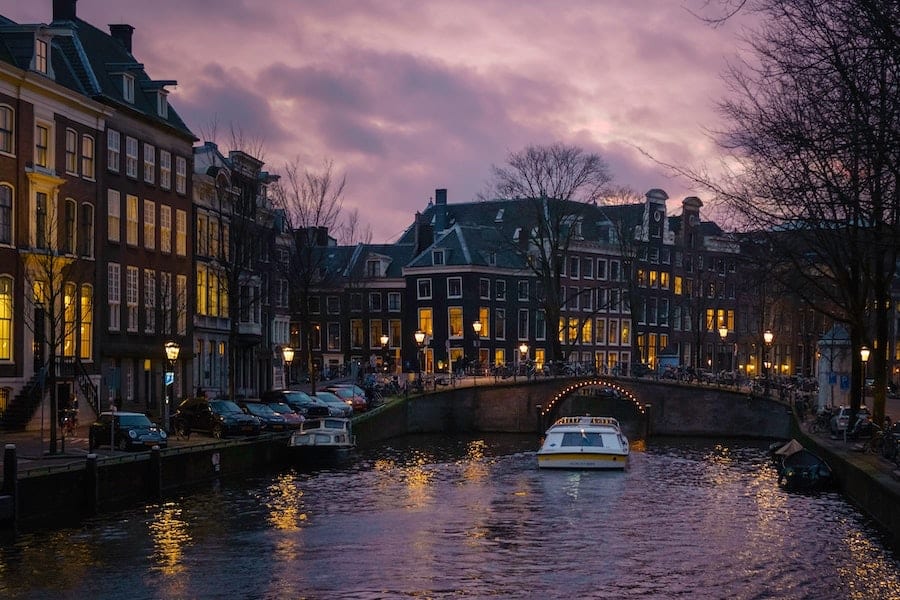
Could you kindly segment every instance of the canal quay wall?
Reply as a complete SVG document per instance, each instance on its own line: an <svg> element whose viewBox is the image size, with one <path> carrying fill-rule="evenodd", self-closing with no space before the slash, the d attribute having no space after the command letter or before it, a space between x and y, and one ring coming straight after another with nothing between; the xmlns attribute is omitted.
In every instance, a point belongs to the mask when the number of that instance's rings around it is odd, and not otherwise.
<svg viewBox="0 0 900 600"><path fill-rule="evenodd" d="M650 380L618 380L615 384L638 400L602 400L575 392L567 395L549 414L541 415L561 391L579 382L553 379L527 382L498 382L492 385L447 387L393 401L354 419L354 431L361 446L372 445L394 437L419 433L542 433L556 414L612 414L631 427L652 435L746 437L784 439L795 437L829 461L845 494L900 542L900 486L887 470L872 462L879 458L849 451L844 443L805 435L798 427L796 418L784 403L726 389L660 383ZM18 462L5 456L0 502L0 526L53 526L100 512L114 510L137 503L165 499L220 478L235 477L297 463L287 446L288 434L270 434L251 439L217 440L197 436L189 444L148 452L62 462L36 461L20 472L11 466Z"/></svg>

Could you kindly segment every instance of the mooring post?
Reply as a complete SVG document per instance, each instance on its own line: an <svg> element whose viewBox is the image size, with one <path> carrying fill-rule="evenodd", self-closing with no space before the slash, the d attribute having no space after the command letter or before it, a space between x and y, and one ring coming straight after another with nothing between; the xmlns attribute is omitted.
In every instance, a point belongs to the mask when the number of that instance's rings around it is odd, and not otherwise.
<svg viewBox="0 0 900 600"><path fill-rule="evenodd" d="M86 456L85 481L85 510L88 515L96 515L99 509L99 475L98 454L91 453Z"/></svg>
<svg viewBox="0 0 900 600"><path fill-rule="evenodd" d="M0 494L3 498L3 503L0 507L0 517L5 522L11 524L15 524L18 510L18 468L16 447L15 444L6 444L4 452L3 486Z"/></svg>

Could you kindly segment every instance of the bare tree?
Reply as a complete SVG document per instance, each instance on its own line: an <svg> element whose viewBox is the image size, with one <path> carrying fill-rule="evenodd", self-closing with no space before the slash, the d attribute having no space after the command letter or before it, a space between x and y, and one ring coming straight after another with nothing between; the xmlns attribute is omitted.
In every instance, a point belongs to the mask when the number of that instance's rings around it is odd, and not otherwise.
<svg viewBox="0 0 900 600"><path fill-rule="evenodd" d="M883 417L886 382L886 353L889 349L890 287L895 275L900 227L900 95L896 94L900 75L900 4L886 0L749 0L738 2L726 0L727 15L740 10L757 12L764 24L749 36L753 61L733 66L726 75L733 94L720 106L730 125L718 136L732 170L718 181L680 170L716 192L746 228L765 238L772 251L769 274L833 320L848 324L855 357L863 344L871 347L875 390L874 417ZM852 410L860 407L861 364L854 360Z"/></svg>
<svg viewBox="0 0 900 600"><path fill-rule="evenodd" d="M347 176L336 176L332 160L325 161L318 172L302 169L297 160L285 165L284 173L274 191L275 202L284 213L291 239L289 246L289 261L285 266L290 288L292 313L299 319L302 360L306 363L314 393L316 375L312 349L318 342L321 331L318 323L313 322L310 304L318 290L326 287L339 276L341 266L329 260L328 247L336 244L328 233L339 227Z"/></svg>
<svg viewBox="0 0 900 600"><path fill-rule="evenodd" d="M545 314L547 326L552 328L547 337L550 343L548 360L559 360L568 355L559 339L570 340L569 326L561 319L566 291L561 289L561 276L564 271L564 262L571 249L582 237L582 224L586 215L597 210L596 202L603 194L611 180L607 164L598 154L586 152L578 147L557 143L547 146L530 146L519 152L510 153L505 166L492 166L493 177L489 192L496 197L516 200L521 203L521 218L530 225L522 232L524 237L510 246L521 258L536 278L540 294L538 301Z"/></svg>

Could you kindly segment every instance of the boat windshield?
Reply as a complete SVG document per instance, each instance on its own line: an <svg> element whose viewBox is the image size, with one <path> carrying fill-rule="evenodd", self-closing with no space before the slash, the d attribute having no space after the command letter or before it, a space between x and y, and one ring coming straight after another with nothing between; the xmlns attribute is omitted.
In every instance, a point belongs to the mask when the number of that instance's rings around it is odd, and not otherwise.
<svg viewBox="0 0 900 600"><path fill-rule="evenodd" d="M597 432L589 432L584 431L580 432L568 432L563 434L562 446L581 446L602 447L603 445L602 435Z"/></svg>

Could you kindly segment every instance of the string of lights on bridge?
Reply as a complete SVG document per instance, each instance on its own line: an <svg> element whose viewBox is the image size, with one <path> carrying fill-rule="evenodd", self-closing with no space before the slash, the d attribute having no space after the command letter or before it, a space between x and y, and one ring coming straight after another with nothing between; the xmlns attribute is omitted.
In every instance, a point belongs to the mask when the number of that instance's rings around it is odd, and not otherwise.
<svg viewBox="0 0 900 600"><path fill-rule="evenodd" d="M543 407L541 414L545 417L552 413L556 404L572 392L587 387L602 387L613 390L619 393L621 397L630 400L635 406L642 416L645 414L645 408L638 400L634 394L613 381L597 378L578 382L568 386L554 396L552 400L547 405Z"/></svg>

